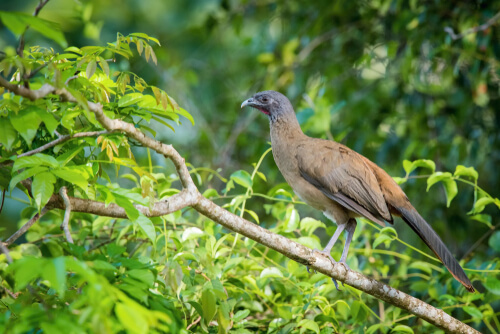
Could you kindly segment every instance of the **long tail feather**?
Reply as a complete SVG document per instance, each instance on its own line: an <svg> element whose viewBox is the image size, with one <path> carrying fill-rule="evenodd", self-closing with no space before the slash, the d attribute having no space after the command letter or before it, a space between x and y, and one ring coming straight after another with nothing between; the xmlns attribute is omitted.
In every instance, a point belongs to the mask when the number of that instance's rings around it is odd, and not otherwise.
<svg viewBox="0 0 500 334"><path fill-rule="evenodd" d="M470 292L474 292L475 290L471 282L458 262L445 245L438 235L414 208L409 209L397 208L403 219L419 236L436 255L446 267L453 276Z"/></svg>

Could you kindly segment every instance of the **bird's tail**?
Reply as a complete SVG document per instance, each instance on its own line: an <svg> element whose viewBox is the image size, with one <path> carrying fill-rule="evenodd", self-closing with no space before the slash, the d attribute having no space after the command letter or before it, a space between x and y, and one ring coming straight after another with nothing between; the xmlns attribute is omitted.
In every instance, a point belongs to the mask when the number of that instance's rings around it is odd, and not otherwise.
<svg viewBox="0 0 500 334"><path fill-rule="evenodd" d="M457 279L469 292L474 292L475 290L471 282L458 262L447 248L441 239L425 220L420 215L414 208L407 209L403 208L398 208L402 218L419 236L436 255L446 267L456 280Z"/></svg>

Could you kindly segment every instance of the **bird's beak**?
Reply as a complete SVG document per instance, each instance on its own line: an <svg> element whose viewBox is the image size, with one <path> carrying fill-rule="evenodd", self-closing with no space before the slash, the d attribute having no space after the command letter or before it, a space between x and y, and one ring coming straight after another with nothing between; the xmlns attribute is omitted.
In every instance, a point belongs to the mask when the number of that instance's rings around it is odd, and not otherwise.
<svg viewBox="0 0 500 334"><path fill-rule="evenodd" d="M246 106L252 106L253 102L254 102L253 98L250 98L246 100L241 104L241 108L245 107Z"/></svg>

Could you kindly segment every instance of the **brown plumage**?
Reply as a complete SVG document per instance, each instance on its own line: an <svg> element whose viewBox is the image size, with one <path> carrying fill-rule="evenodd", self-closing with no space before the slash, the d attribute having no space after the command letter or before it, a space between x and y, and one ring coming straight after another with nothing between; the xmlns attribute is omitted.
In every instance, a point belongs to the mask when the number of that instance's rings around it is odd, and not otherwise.
<svg viewBox="0 0 500 334"><path fill-rule="evenodd" d="M468 291L473 292L474 288L464 271L436 233L410 203L405 193L385 171L363 156L343 145L336 142L308 137L302 132L290 101L283 95L274 91L264 91L243 102L242 106L252 106L269 116L272 147L275 161L283 176L301 199L311 206L321 211L329 218L337 223L338 227L324 251L330 258L331 249L343 230L347 231L347 240L340 261L345 264L349 245L356 226L355 218L362 216L385 227L385 222L393 223L392 215L399 216L411 227L444 264L450 272Z"/></svg>

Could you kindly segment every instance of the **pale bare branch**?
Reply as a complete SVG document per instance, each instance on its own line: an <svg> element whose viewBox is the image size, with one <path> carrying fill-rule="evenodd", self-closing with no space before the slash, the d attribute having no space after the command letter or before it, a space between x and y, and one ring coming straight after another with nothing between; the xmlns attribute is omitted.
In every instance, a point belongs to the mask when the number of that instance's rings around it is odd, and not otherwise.
<svg viewBox="0 0 500 334"><path fill-rule="evenodd" d="M40 213L37 213L26 223L17 231L6 240L4 244L8 246L12 244L14 242L21 236L33 225L46 213L50 210L46 207L44 207L41 211Z"/></svg>
<svg viewBox="0 0 500 334"><path fill-rule="evenodd" d="M61 187L59 193L63 200L65 207L65 211L63 221L60 228L63 230L66 238L69 243L74 243L73 239L72 238L69 226L69 221L71 213L72 208L70 200L67 193L67 188L65 187Z"/></svg>
<svg viewBox="0 0 500 334"><path fill-rule="evenodd" d="M449 27L445 27L443 31L447 32L452 39L453 40L461 39L467 35L479 32L480 31L484 31L486 30L497 22L500 18L500 12L499 12L483 24L472 28L470 28L461 33L457 34L454 32L453 28Z"/></svg>
<svg viewBox="0 0 500 334"><path fill-rule="evenodd" d="M90 137L104 135L112 133L113 132L107 131L97 131L93 132L83 132L77 133L73 135L63 135L59 137L59 138L44 145L38 148L18 155L17 157L19 158L25 156L30 156L44 151L45 150L55 146L61 143L75 138Z"/></svg>

